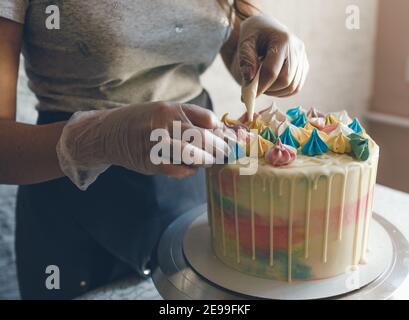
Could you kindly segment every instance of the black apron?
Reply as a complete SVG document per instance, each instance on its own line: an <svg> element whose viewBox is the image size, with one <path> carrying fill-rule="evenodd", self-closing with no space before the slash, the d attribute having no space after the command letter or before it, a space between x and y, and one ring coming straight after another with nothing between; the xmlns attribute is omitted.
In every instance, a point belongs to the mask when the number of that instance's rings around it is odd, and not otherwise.
<svg viewBox="0 0 409 320"><path fill-rule="evenodd" d="M151 256L162 232L176 218L188 210L206 202L204 173L201 169L196 176L180 180L163 176L148 176L127 170L121 167L112 166L105 172L85 191L81 191L66 177L47 182L19 187L16 210L16 247L17 269L21 298L26 299L68 299L76 297L90 290L108 283L126 275L135 274L142 278L147 277L147 270L154 267L151 263ZM69 119L72 113L48 112L39 112L38 124L45 124ZM47 266L58 266L60 276L60 289L47 289L46 280L51 274L46 273ZM205 90L200 96L190 102L211 109L211 101Z"/></svg>

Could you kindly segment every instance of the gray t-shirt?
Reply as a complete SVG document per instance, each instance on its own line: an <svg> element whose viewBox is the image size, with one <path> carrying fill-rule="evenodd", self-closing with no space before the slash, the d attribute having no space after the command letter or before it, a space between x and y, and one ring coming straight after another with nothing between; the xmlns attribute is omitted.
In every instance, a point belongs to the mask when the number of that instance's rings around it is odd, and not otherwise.
<svg viewBox="0 0 409 320"><path fill-rule="evenodd" d="M199 76L210 65L228 36L229 30L226 12L220 7L217 0L18 0L0 0L0 16L12 20L25 24L23 40L23 52L30 88L36 95L39 101L37 108L42 110L72 111L111 108L139 102L154 101L171 101L186 102L202 92ZM60 29L47 29L46 19L52 14L46 9L51 5L57 5L60 15Z"/></svg>

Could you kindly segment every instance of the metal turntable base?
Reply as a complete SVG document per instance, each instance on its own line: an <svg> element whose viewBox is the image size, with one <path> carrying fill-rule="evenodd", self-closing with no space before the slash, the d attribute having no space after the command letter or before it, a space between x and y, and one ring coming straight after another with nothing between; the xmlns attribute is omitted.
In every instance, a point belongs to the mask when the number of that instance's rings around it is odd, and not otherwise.
<svg viewBox="0 0 409 320"><path fill-rule="evenodd" d="M207 206L203 205L192 210L183 215L176 220L167 228L160 241L157 252L157 261L158 267L153 271L152 278L157 289L163 298L168 299L218 299L222 300L231 299L254 299L254 297L245 295L228 290L211 282L199 274L190 266L183 253L183 241L186 231L194 220L207 211ZM376 279L361 289L339 296L334 297L331 299L343 299L347 300L368 299L373 299L382 300L391 298L403 283L408 276L409 270L406 264L409 259L409 243L400 231L395 228L391 223L379 215L374 213L373 217L385 230L388 234L392 243L393 251L391 262L384 272Z"/></svg>

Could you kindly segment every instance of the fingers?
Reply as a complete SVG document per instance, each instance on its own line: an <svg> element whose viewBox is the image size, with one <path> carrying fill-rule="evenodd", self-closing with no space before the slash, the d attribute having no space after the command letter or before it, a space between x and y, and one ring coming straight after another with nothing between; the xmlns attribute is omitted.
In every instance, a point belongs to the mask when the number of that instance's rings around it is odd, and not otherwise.
<svg viewBox="0 0 409 320"><path fill-rule="evenodd" d="M172 162L175 164L182 164L192 166L207 166L211 165L215 163L215 159L213 155L202 149L192 144L178 140L173 140L173 148L177 148L177 153L174 151Z"/></svg>
<svg viewBox="0 0 409 320"><path fill-rule="evenodd" d="M250 37L240 42L239 49L239 64L240 70L244 83L250 82L255 76L258 70L259 66L258 54L257 45L257 37L251 35Z"/></svg>
<svg viewBox="0 0 409 320"><path fill-rule="evenodd" d="M291 95L296 89L298 87L301 80L302 72L303 67L300 65L298 65L295 76L292 80L290 84L285 88L280 90L269 90L268 93L277 97L283 97Z"/></svg>
<svg viewBox="0 0 409 320"><path fill-rule="evenodd" d="M290 50L288 45L287 47L287 51L285 55L286 57L282 68L276 80L266 91L267 92L276 91L284 89L288 87L293 81L295 77L297 72L299 59L298 60L298 55L296 50Z"/></svg>
<svg viewBox="0 0 409 320"><path fill-rule="evenodd" d="M227 130L223 130L224 125L219 121L213 112L198 106L189 104L182 104L182 109L193 125L186 123L182 124L182 140L190 142L193 139L192 143L199 148L206 150L213 155L228 155L230 151L228 144L225 140L233 140L232 133ZM199 140L199 133L201 138Z"/></svg>
<svg viewBox="0 0 409 320"><path fill-rule="evenodd" d="M287 57L287 48L280 43L276 43L272 42L269 46L266 57L264 58L262 67L260 73L260 77L258 91L258 95L263 93L269 89L277 80L282 70L285 66L285 62Z"/></svg>
<svg viewBox="0 0 409 320"><path fill-rule="evenodd" d="M195 105L189 104L182 104L181 107L183 111L192 123L194 125L203 128L210 129L214 129L221 126L221 122L217 118L215 114L209 110Z"/></svg>
<svg viewBox="0 0 409 320"><path fill-rule="evenodd" d="M279 97L283 97L292 95L298 92L302 87L308 73L309 66L306 55L304 43L294 36L286 34L276 38L272 38L268 39L269 43L269 49L263 63L260 76L260 81L258 91L258 95L263 93Z"/></svg>
<svg viewBox="0 0 409 320"><path fill-rule="evenodd" d="M228 156L230 150L227 142L225 142L224 137L219 136L219 129L217 132L206 129L201 128L184 124L182 127L183 132L182 135L182 141L190 143L198 148L205 150L210 154L216 157L223 159L224 156Z"/></svg>
<svg viewBox="0 0 409 320"><path fill-rule="evenodd" d="M274 86L264 93L265 94L278 97L287 97L295 94L299 92L305 82L309 67L305 52L304 52L298 60L297 58L297 67L295 75L287 87L279 89L274 89L273 90Z"/></svg>
<svg viewBox="0 0 409 320"><path fill-rule="evenodd" d="M303 87L306 81L309 71L310 66L309 65L308 59L306 56L305 60L303 72L303 74L301 78L301 81L295 92L296 93L298 93Z"/></svg>

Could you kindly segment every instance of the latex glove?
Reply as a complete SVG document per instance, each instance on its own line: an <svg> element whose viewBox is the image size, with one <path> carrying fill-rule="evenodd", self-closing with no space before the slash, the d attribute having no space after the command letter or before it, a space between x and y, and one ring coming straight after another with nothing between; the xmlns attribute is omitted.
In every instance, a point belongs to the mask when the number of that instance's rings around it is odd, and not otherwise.
<svg viewBox="0 0 409 320"><path fill-rule="evenodd" d="M180 178L195 174L197 166L208 165L214 163L216 153L221 154L222 157L228 153L227 143L220 137L206 129L218 129L218 134L221 135L222 125L211 111L194 105L158 102L141 104L109 110L78 112L73 115L64 128L57 147L57 153L61 169L80 189L85 190L103 172L111 165L117 165L146 175L161 174ZM160 155L165 159L169 160L170 164L154 163L159 159L150 157L152 148L159 141L151 141L150 137L154 129L161 129L165 134L165 142L173 148L180 148L180 152L173 154L173 152ZM188 129L199 134L203 141L196 139L193 144L186 142L173 132L173 121L178 121L182 134ZM193 163L185 163L182 153L195 155L197 161ZM173 164L174 161L181 164Z"/></svg>
<svg viewBox="0 0 409 320"><path fill-rule="evenodd" d="M240 72L245 85L255 77L261 62L262 64L258 89L258 95L264 93L271 96L284 97L292 95L298 92L304 85L309 69L309 65L305 49L304 43L294 35L290 33L288 29L278 21L265 16L252 16L241 23L237 55L239 72Z"/></svg>

